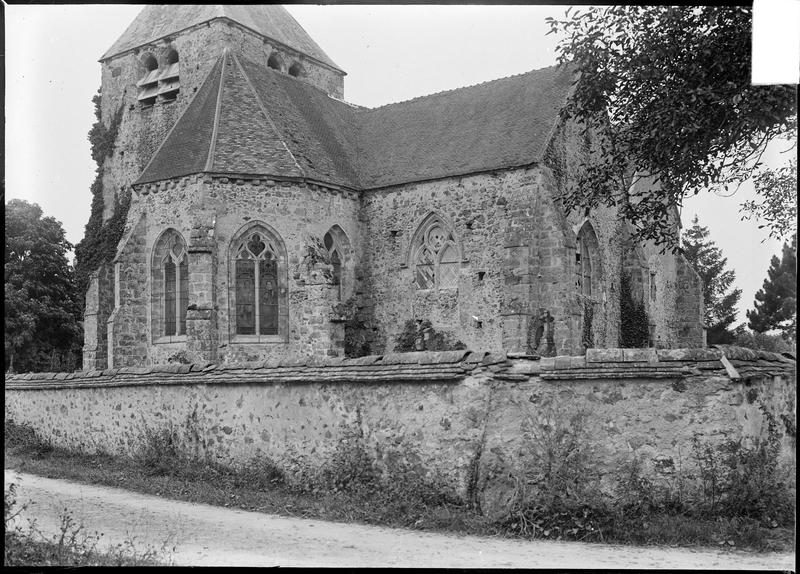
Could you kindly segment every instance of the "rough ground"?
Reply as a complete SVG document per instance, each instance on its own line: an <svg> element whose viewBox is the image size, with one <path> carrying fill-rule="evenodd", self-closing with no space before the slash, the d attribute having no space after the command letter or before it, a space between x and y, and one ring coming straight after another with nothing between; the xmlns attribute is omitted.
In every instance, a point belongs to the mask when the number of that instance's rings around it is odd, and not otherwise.
<svg viewBox="0 0 800 574"><path fill-rule="evenodd" d="M178 565L284 566L445 567L603 568L764 569L793 570L794 554L759 554L711 549L663 548L616 546L570 542L526 541L430 533L353 524L346 524L291 518L170 500L113 488L51 479L5 470L4 481L17 483L18 503L32 502L23 517L36 520L37 527L46 535L58 532L59 516L66 507L90 531L102 532L106 544L116 544L135 536L136 546L177 547L170 555L172 563Z"/></svg>

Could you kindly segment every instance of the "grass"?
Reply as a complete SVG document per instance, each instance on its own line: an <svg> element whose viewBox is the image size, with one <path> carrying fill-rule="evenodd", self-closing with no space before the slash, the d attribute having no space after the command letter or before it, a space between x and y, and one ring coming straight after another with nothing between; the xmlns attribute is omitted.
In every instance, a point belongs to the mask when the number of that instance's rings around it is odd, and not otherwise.
<svg viewBox="0 0 800 574"><path fill-rule="evenodd" d="M266 457L254 460L246 467L234 469L206 461L191 460L181 452L175 433L153 433L133 458L73 452L48 445L23 427L6 425L6 467L43 476L111 486L172 499L288 516L485 536L502 536L511 538L580 540L641 545L710 546L762 551L790 551L793 547L793 529L784 527L765 528L760 520L737 516L723 517L672 511L666 508L645 508L640 512L623 512L610 505L565 505L556 497L543 508L521 503L509 517L493 522L453 496L435 480L421 478L413 468L400 465L382 478L370 470L369 460L356 435L342 442L327 466L315 474L308 474L300 458L295 468L282 469Z"/></svg>
<svg viewBox="0 0 800 574"><path fill-rule="evenodd" d="M158 566L168 564L166 543L159 549L149 546L143 546L130 538L123 542L100 550L103 533L89 533L83 524L77 523L67 508L60 516L59 532L47 538L36 526L35 521L23 529L20 516L28 505L18 506L16 499L16 484L10 484L4 491L5 522L4 545L4 566L24 566L28 567L53 566Z"/></svg>

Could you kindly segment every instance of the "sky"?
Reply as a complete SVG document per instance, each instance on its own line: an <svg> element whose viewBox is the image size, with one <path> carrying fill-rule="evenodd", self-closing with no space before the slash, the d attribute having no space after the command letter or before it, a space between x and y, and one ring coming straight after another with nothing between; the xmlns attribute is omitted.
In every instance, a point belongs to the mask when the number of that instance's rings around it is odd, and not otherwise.
<svg viewBox="0 0 800 574"><path fill-rule="evenodd" d="M43 210L63 223L69 242L80 242L89 216L95 165L91 158L87 134L95 119L91 99L101 84L99 58L127 28L143 5L6 5L6 199L21 198L39 204ZM474 84L553 65L558 37L548 33L545 17L563 17L566 6L337 6L289 5L287 9L341 69L346 70L345 100L368 108ZM780 254L781 242L771 239L751 221L740 221L739 205L754 195L752 184L746 181L733 197L719 197L707 191L685 201L681 215L686 228L696 213L728 260L728 267L736 271L736 286L743 290L737 323L746 322L745 309L752 307L755 293L761 286L773 254ZM796 154L796 149L781 154L790 145L774 145L764 157L766 164L777 168Z"/></svg>

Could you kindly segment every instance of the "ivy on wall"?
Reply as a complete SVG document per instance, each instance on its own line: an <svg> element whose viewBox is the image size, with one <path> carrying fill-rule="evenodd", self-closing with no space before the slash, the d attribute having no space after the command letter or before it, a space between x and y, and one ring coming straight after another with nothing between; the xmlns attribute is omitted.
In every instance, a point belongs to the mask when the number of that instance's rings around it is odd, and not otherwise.
<svg viewBox="0 0 800 574"><path fill-rule="evenodd" d="M94 104L96 121L87 135L91 145L91 155L97 165L95 179L91 186L92 200L90 217L85 229L84 238L75 246L76 260L76 280L81 308L85 306L85 295L89 281L89 275L102 264L110 261L114 258L118 244L122 237L130 203L130 194L124 194L121 198L115 194L115 202L113 216L104 223L103 218L104 205L103 190L104 165L106 158L113 156L115 149L115 144L123 114L122 105L114 115L108 128L101 120L101 96L99 90L92 100Z"/></svg>
<svg viewBox="0 0 800 574"><path fill-rule="evenodd" d="M621 348L641 348L649 346L649 319L643 301L635 299L631 288L631 276L627 273L623 273L621 278L620 293L620 319L619 344Z"/></svg>

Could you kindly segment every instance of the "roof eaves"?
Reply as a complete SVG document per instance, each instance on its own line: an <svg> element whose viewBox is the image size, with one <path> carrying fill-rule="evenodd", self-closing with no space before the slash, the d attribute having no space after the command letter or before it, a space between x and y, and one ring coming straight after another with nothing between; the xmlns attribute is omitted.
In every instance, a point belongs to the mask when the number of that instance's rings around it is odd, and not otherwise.
<svg viewBox="0 0 800 574"><path fill-rule="evenodd" d="M484 168L467 171L461 171L428 177L421 177L414 179L410 179L384 184L372 186L367 185L360 188L360 191L378 191L394 187L431 181L436 181L459 177L465 177L502 171L508 171L516 169L526 169L531 168L542 162L538 159L534 159L533 161L521 164L501 165L489 168Z"/></svg>

